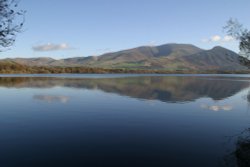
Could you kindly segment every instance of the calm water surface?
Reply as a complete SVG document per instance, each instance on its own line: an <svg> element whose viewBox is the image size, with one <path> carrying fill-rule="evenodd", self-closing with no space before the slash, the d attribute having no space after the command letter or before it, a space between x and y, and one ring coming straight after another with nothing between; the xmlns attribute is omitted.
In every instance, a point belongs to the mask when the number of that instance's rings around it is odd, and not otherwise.
<svg viewBox="0 0 250 167"><path fill-rule="evenodd" d="M0 167L52 167L59 166L76 167L80 166L93 167L136 167L141 166L148 167L185 166L210 167L236 165L237 159L231 154L236 148L236 143L246 129L250 128L250 76L246 75L160 75L63 75L34 75L0 75Z"/></svg>

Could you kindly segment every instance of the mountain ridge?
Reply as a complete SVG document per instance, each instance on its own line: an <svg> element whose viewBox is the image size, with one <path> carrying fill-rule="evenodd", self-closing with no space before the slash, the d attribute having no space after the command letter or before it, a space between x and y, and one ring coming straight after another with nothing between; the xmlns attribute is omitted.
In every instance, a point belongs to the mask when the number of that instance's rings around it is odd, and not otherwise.
<svg viewBox="0 0 250 167"><path fill-rule="evenodd" d="M25 58L3 59L0 61L12 61L16 63L24 65L31 66L71 67L115 68L136 69L151 69L158 70L156 69L167 70L245 70L248 68L240 62L240 56L236 53L228 49L218 46L208 50L205 50L191 44L181 44L171 43L157 46L144 46L108 53L103 54L99 56L77 57L62 59L57 60L49 57Z"/></svg>

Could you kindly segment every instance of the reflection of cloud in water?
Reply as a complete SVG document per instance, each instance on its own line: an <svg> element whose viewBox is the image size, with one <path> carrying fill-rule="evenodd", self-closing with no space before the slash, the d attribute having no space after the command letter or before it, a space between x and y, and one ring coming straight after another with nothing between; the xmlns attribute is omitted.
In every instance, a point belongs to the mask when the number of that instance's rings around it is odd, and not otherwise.
<svg viewBox="0 0 250 167"><path fill-rule="evenodd" d="M49 103L55 102L66 103L68 102L70 98L67 96L61 96L45 95L34 95L33 98L35 100L43 101Z"/></svg>
<svg viewBox="0 0 250 167"><path fill-rule="evenodd" d="M223 105L221 106L217 105L213 105L209 106L211 105L202 104L201 107L201 108L213 111L217 111L215 112L220 111L230 111L234 108L230 105Z"/></svg>
<svg viewBox="0 0 250 167"><path fill-rule="evenodd" d="M150 106L155 106L156 105L156 101L152 100L146 100L146 103Z"/></svg>

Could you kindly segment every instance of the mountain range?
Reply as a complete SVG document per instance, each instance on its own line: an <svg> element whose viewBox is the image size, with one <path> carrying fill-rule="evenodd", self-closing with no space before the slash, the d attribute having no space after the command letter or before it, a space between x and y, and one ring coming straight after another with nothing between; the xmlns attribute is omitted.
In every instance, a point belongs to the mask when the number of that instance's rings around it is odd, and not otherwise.
<svg viewBox="0 0 250 167"><path fill-rule="evenodd" d="M232 51L222 47L218 46L213 48L209 50L205 50L193 45L189 44L164 44L166 45L154 46L144 46L126 50L104 54L99 56L79 57L63 59L58 60L51 58L39 57L41 58L26 58L4 59L0 61L9 61L24 65L31 66L69 67L87 67L110 68L117 68L140 69L144 69L177 70L244 70L249 69L240 62L240 56L236 53Z"/></svg>

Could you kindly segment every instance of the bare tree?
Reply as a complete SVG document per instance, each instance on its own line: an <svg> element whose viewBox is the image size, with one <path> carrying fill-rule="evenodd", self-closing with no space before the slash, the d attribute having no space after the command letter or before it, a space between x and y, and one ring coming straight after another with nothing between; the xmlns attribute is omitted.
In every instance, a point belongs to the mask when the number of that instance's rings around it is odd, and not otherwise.
<svg viewBox="0 0 250 167"><path fill-rule="evenodd" d="M250 31L248 29L244 28L242 24L236 19L230 19L227 23L224 29L227 33L229 35L233 37L237 40L239 41L239 47L241 56L248 58L250 57Z"/></svg>
<svg viewBox="0 0 250 167"><path fill-rule="evenodd" d="M16 35L20 32L23 26L24 21L24 17L25 11L21 10L18 9L18 5L19 1L17 0L0 0L0 51L1 51L5 48L7 48L13 45L16 39Z"/></svg>

